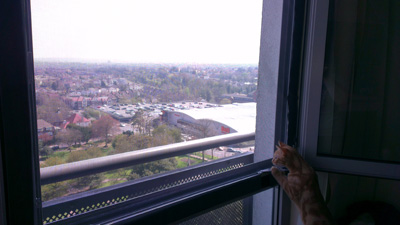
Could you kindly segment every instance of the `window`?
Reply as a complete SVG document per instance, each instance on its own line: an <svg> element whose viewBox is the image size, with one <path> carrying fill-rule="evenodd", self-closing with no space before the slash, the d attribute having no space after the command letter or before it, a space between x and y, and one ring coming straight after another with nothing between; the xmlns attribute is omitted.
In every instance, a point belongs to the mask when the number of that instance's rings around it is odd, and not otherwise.
<svg viewBox="0 0 400 225"><path fill-rule="evenodd" d="M255 94L258 71L257 67L261 21L261 1L249 2L191 2L174 0L169 2L161 1L121 1L111 4L105 1L88 1L82 2L60 1L56 3L48 1L32 1L32 26L35 68L35 87L38 119L47 120L56 127L57 133L51 139L40 138L39 150L41 162L41 173L43 209L43 221L47 224L123 201L131 200L144 192L158 190L159 187L149 187L124 195L99 199L77 208L67 195L77 196L84 191L86 196L96 189L109 190L128 185L138 187L141 178L180 169L198 164L244 153L248 154L254 151L251 133L246 143L226 142L227 146L214 145L209 149L190 140L231 133L253 132L255 128ZM58 204L56 212L50 210L52 203L63 200L69 203ZM220 169L231 169L249 162L245 160ZM178 143L183 141L188 143L158 147L168 144ZM159 181L160 185L173 185ZM212 141L208 139L197 143ZM203 148L201 152L192 151ZM224 17L219 16L224 11Z"/></svg>
<svg viewBox="0 0 400 225"><path fill-rule="evenodd" d="M399 134L397 129L398 125L394 116L398 114L399 106L396 99L399 94L395 86L397 76L392 68L397 59L392 53L393 40L391 34L395 28L391 14L386 14L390 6L389 1L385 4L379 4L380 9L376 8L377 1L357 1L350 5L345 6L341 1L331 2L329 11L325 57L319 137L319 153L333 155L374 160L400 162L400 153L398 141ZM376 20L371 18L377 17L382 19ZM351 34L346 30L353 30ZM346 54L350 58L343 58ZM331 124L326 123L331 120Z"/></svg>
<svg viewBox="0 0 400 225"><path fill-rule="evenodd" d="M39 158L37 149L37 120L33 109L34 105L32 50L30 32L30 14L29 5L23 1L14 3L7 3L5 7L1 7L1 18L17 18L11 21L6 20L7 26L1 26L12 38L1 36L1 48L8 51L2 51L2 60L1 79L1 108L6 110L1 110L1 147L3 159L5 192L6 208L6 218L9 223L25 224L34 221L38 224L44 223L41 215L42 205L40 196ZM174 189L169 192L150 193L153 198L138 197L138 201L131 205L127 202L110 206L107 211L99 210L74 217L69 221L97 221L101 219L118 223L141 219L146 220L157 219L154 215L168 212L175 216L170 221L180 220L184 217L189 217L201 211L229 201L232 198L245 197L240 194L254 194L269 187L276 185L269 181L270 176L264 176L258 172L271 166L268 162L263 161L272 151L261 150L254 155L256 162L248 166L206 178L200 182L194 182ZM285 58L290 50L280 52L282 21L282 10L292 10L292 5L285 3L285 9L282 2L278 3L265 2L264 7L264 24L261 48L262 55L260 65L263 71L260 83L266 84L265 80L269 77L275 82L268 82L269 92L264 85L260 94L262 103L273 107L267 111L262 106L257 110L262 113L260 119L264 123L257 124L258 136L260 149L272 149L276 139L285 138L270 131L277 126L284 127L282 120L275 118L275 108L281 108L283 102L281 88L277 88L278 84L278 77L285 77L288 73L278 76L280 61L278 56ZM262 221L265 217L264 196L254 196L254 219ZM86 200L91 197L96 197L92 191L91 195L76 195L75 201ZM178 212L178 207L184 207L188 210L183 215L170 212ZM155 181L149 178L140 180L142 186ZM134 213L133 209L149 209L146 214ZM57 207L58 202L53 202L42 207ZM193 204L204 198L208 198L210 201ZM21 208L25 208L24 217L19 216ZM163 208L154 208L154 206L162 203ZM289 33L282 33L286 37L293 37ZM81 107L79 100L73 107ZM170 200L177 200L173 208ZM218 194L224 198L215 198L215 194ZM267 127L264 122L270 122L271 126ZM149 199L157 199L161 201L153 202ZM82 107L89 103L82 101ZM163 174L165 179L171 174ZM271 51L270 55L265 54L267 50ZM280 81L279 84L286 84L286 81ZM205 169L200 166L192 169ZM23 180L15 182L16 177ZM122 184L117 191L122 191ZM106 191L113 191L112 186ZM214 167L213 161L208 164ZM162 199L170 201L163 203ZM229 161L221 161L222 164ZM194 212L189 210L200 210Z"/></svg>
<svg viewBox="0 0 400 225"><path fill-rule="evenodd" d="M397 59L395 41L397 37L394 31L397 21L392 15L399 9L393 6L394 2L390 0L381 5L376 1L353 1L350 5L346 1L311 1L310 5L311 9L309 24L311 31L308 35L304 79L302 117L300 136L300 145L305 151L306 158L318 169L336 172L347 173L393 179L398 179L400 169L398 163L398 121L392 116L398 114L399 107L397 97L398 70L395 66Z"/></svg>
<svg viewBox="0 0 400 225"><path fill-rule="evenodd" d="M55 135L48 136L39 134L39 150L42 172L42 195L43 201L104 187L217 159L254 151L254 143L250 141L227 146L218 146L198 152L188 152L155 158L150 157L148 148L230 133L254 132L256 107L255 100L257 86L259 43L261 23L261 1L248 2L242 1L228 2L195 1L191 2L175 0L167 1L120 1L112 3L105 1L32 1L32 27L35 69L36 110L38 119L55 127ZM60 175L50 183L49 175L57 171L68 170L69 164L62 166L57 165L93 159L89 162L82 162L73 165L81 168L88 164L97 164L96 158L103 157L141 150L141 162L131 162L130 167L115 166L118 170L109 170L103 163L97 174L83 177ZM117 161L115 156L102 161Z"/></svg>

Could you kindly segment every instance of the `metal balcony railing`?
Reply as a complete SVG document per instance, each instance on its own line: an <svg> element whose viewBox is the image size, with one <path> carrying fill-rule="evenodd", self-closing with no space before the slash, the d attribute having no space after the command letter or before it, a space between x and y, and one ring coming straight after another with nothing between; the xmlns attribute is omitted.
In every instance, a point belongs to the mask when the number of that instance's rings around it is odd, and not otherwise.
<svg viewBox="0 0 400 225"><path fill-rule="evenodd" d="M217 136L201 139L173 144L145 149L113 155L75 162L42 168L40 171L41 177L41 184L43 185L80 177L97 173L104 172L125 167L153 161L186 154L216 147L238 143L255 139L255 132L249 133L235 133Z"/></svg>
<svg viewBox="0 0 400 225"><path fill-rule="evenodd" d="M139 201L144 196L148 196L159 193L169 192L175 188L187 185L201 184L203 180L240 168L253 162L253 153L243 153L237 155L212 161L181 169L176 170L115 185L72 195L48 201L43 203L43 214L44 224L52 223L59 224L67 224L74 221L81 221L86 217L88 212L98 212L106 208L110 209L121 203L134 202ZM42 184L47 184L97 173L167 158L177 156L221 146L244 142L255 139L255 132L242 134L238 133L217 136L186 142L151 148L71 163L48 167L41 169L41 178ZM243 209L249 208L252 202L241 201L236 204L243 208L241 215L237 215L244 221L250 213Z"/></svg>
<svg viewBox="0 0 400 225"><path fill-rule="evenodd" d="M48 201L43 203L43 218L45 223L49 223L56 222L62 224L70 217L70 221L81 221L85 214L101 210L105 208L111 208L116 205L129 202L141 205L143 204L148 205L146 201L152 199L148 196L158 195L161 199L164 193L169 193L174 189L185 186L195 186L200 184L205 185L204 180L241 168L253 162L253 153L244 153L235 156L204 163L189 167L130 181L99 189L84 192ZM153 204L157 204L155 201Z"/></svg>

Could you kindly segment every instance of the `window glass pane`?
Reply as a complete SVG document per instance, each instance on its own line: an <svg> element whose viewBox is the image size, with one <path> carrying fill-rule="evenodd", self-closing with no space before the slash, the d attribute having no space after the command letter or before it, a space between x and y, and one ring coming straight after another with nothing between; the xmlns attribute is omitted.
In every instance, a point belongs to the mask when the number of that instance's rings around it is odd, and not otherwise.
<svg viewBox="0 0 400 225"><path fill-rule="evenodd" d="M400 82L400 68L398 62L400 58L400 46L397 40L400 38L399 25L400 6L397 1L360 0L352 1L337 0L330 2L322 92L321 110L318 145L318 153L355 158L390 161L400 162L400 121L398 117L400 113L400 90L398 86Z"/></svg>
<svg viewBox="0 0 400 225"><path fill-rule="evenodd" d="M42 168L102 157L159 146L237 132L251 132L255 130L256 97L262 1L228 0L213 1L157 0L142 1L128 0L109 1L89 0L80 1L60 0L32 0L32 26L35 68L35 79L40 159ZM42 196L45 201L177 169L243 153L254 151L254 142L246 142L228 146L224 146L106 172L49 184L42 185Z"/></svg>

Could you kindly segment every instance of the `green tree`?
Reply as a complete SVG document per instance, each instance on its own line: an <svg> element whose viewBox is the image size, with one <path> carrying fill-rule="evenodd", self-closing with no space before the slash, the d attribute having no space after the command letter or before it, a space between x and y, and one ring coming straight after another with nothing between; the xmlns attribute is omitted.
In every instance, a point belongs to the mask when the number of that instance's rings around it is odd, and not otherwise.
<svg viewBox="0 0 400 225"><path fill-rule="evenodd" d="M143 149L153 147L153 138L150 136L138 134L134 135L130 135L132 136L124 135L120 135L116 138L115 145L115 152L117 153L121 153L130 151Z"/></svg>
<svg viewBox="0 0 400 225"><path fill-rule="evenodd" d="M74 188L79 189L86 189L90 190L94 189L99 188L102 182L105 178L103 174L93 174L95 175L91 175L82 177L75 179L70 182Z"/></svg>
<svg viewBox="0 0 400 225"><path fill-rule="evenodd" d="M86 150L86 152L88 156L88 158L96 158L104 156L103 152L101 151L102 150L96 147L90 147L90 148Z"/></svg>
<svg viewBox="0 0 400 225"><path fill-rule="evenodd" d="M108 115L104 115L99 119L93 122L92 129L92 136L95 137L99 137L104 139L105 141L105 146L106 148L109 141L109 136L111 136L116 133L119 129L118 124L120 123L119 122Z"/></svg>
<svg viewBox="0 0 400 225"><path fill-rule="evenodd" d="M48 160L47 158L43 164L41 164L41 167L46 167L53 166L61 164L65 163L64 162L64 160L62 158L58 157L49 157Z"/></svg>
<svg viewBox="0 0 400 225"><path fill-rule="evenodd" d="M138 110L133 118L132 125L138 129L140 134L146 134L150 135L152 126L152 118L145 114L143 110Z"/></svg>
<svg viewBox="0 0 400 225"><path fill-rule="evenodd" d="M89 156L85 151L81 150L77 150L79 151L75 151L71 152L71 153L68 157L66 161L68 163L75 162L83 160L89 159Z"/></svg>
<svg viewBox="0 0 400 225"><path fill-rule="evenodd" d="M114 139L113 144L114 148L116 153L121 153L131 151L136 149L134 145L133 136L131 137L127 135L119 135Z"/></svg>
<svg viewBox="0 0 400 225"><path fill-rule="evenodd" d="M69 163L72 162L80 161L88 159L97 158L103 156L103 152L99 148L95 147L92 147L86 150L79 150L71 152L66 161Z"/></svg>
<svg viewBox="0 0 400 225"><path fill-rule="evenodd" d="M95 175L91 175L77 178L70 181L69 184L78 189L87 188L90 190L98 187L104 179L104 175L102 174L93 174ZM74 162L80 161L88 159L95 158L103 156L103 155L102 151L98 148L94 147L92 147L87 150L80 150L71 152L66 161L69 163Z"/></svg>
<svg viewBox="0 0 400 225"><path fill-rule="evenodd" d="M124 134L120 134L118 135L117 135L113 138L112 142L112 146L115 150L116 147L116 144L120 138L124 138L125 136L129 136Z"/></svg>
<svg viewBox="0 0 400 225"><path fill-rule="evenodd" d="M82 135L80 131L76 130L69 129L65 129L57 133L56 138L57 141L68 145L68 149L73 143L77 144L76 143L82 140Z"/></svg>
<svg viewBox="0 0 400 225"><path fill-rule="evenodd" d="M90 126L86 127L80 127L79 129L82 135L82 141L86 142L87 143L88 143L92 135L92 127Z"/></svg>
<svg viewBox="0 0 400 225"><path fill-rule="evenodd" d="M67 118L70 111L70 108L62 101L61 97L57 96L50 95L42 93L38 93L36 96L37 119L43 119L49 123L53 123L62 121L66 118Z"/></svg>
<svg viewBox="0 0 400 225"><path fill-rule="evenodd" d="M101 114L101 112L92 108L88 107L87 106L84 110L84 112L82 113L84 117L88 118L92 118L99 119Z"/></svg>
<svg viewBox="0 0 400 225"><path fill-rule="evenodd" d="M46 185L42 185L41 187L42 195L42 199L43 201L47 201L55 198L60 197L68 193L69 186L67 181L62 181L64 182L58 182Z"/></svg>
<svg viewBox="0 0 400 225"><path fill-rule="evenodd" d="M41 140L39 140L38 147L39 151L39 155L43 157L46 157L52 154L53 152L53 151L49 146L45 146Z"/></svg>
<svg viewBox="0 0 400 225"><path fill-rule="evenodd" d="M180 130L175 128L170 128L166 125L164 124L159 126L153 130L152 134L155 140L162 140L166 143L163 144L166 144L181 142L182 141L181 134ZM158 144L161 145L163 145L162 144Z"/></svg>
<svg viewBox="0 0 400 225"><path fill-rule="evenodd" d="M42 199L43 201L47 201L53 199L57 197L61 197L67 193L68 189L67 181L62 181L64 182L58 182L46 185L41 186L42 195ZM41 168L46 167L58 165L64 163L63 159L59 157L49 157L45 162L41 164Z"/></svg>
<svg viewBox="0 0 400 225"><path fill-rule="evenodd" d="M169 159L165 159L147 163L142 164L132 167L132 170L129 176L128 175L128 180L139 179L137 178L149 176L155 174L157 174L169 171L176 169L178 164L176 159L174 158L167 158Z"/></svg>
<svg viewBox="0 0 400 225"><path fill-rule="evenodd" d="M151 136L143 135L134 135L129 137L133 138L132 139L134 144L134 149L136 150L149 148L154 146L152 144L153 142L153 138Z"/></svg>
<svg viewBox="0 0 400 225"><path fill-rule="evenodd" d="M90 139L92 135L92 128L91 126L85 127L74 124L68 124L67 128L69 129L78 131L79 136L81 141L83 141L87 143Z"/></svg>

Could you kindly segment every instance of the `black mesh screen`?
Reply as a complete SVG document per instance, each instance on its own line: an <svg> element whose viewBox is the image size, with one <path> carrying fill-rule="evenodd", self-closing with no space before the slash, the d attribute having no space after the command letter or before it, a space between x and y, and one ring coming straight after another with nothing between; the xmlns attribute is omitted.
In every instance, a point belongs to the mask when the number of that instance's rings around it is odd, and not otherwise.
<svg viewBox="0 0 400 225"><path fill-rule="evenodd" d="M180 225L245 225L250 224L250 216L251 208L250 199L244 199L231 203L219 208L190 219L179 224Z"/></svg>

